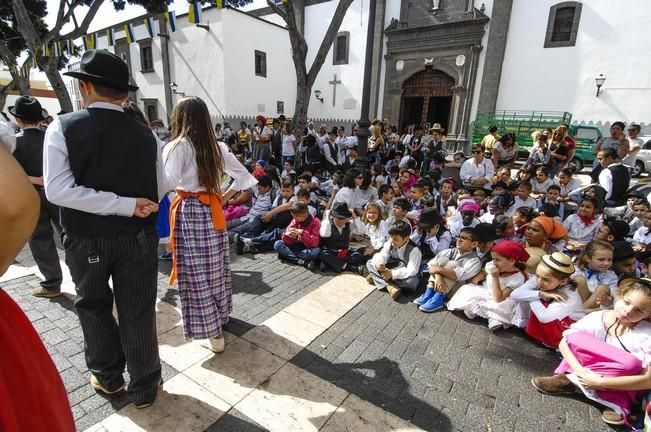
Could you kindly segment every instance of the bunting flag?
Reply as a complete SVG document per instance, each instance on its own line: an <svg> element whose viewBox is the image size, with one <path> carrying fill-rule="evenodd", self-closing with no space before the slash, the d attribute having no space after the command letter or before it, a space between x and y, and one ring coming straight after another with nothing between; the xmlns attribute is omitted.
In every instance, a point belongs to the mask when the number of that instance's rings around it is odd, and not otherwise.
<svg viewBox="0 0 651 432"><path fill-rule="evenodd" d="M173 11L165 11L164 14L166 20L169 25L171 32L175 32L176 28L175 21L175 12Z"/></svg>
<svg viewBox="0 0 651 432"><path fill-rule="evenodd" d="M283 4L287 3L287 0L274 0L274 2L277 6L279 4Z"/></svg>
<svg viewBox="0 0 651 432"><path fill-rule="evenodd" d="M152 38L154 37L154 30L153 21L152 17L146 17L144 20L144 24L147 31L151 39Z"/></svg>
<svg viewBox="0 0 651 432"><path fill-rule="evenodd" d="M42 54L45 57L49 57L50 53L49 44L46 43L41 46Z"/></svg>
<svg viewBox="0 0 651 432"><path fill-rule="evenodd" d="M61 51L60 46L58 41L54 41L53 44L53 53L55 57L61 57Z"/></svg>
<svg viewBox="0 0 651 432"><path fill-rule="evenodd" d="M132 43L135 42L135 36L134 38L133 28L132 24L125 24L124 27L125 35L128 43Z"/></svg>
<svg viewBox="0 0 651 432"><path fill-rule="evenodd" d="M216 6L218 10L219 10L223 9L225 0L216 0Z"/></svg>
<svg viewBox="0 0 651 432"><path fill-rule="evenodd" d="M96 35L97 34L93 33L88 35L83 36L82 40L84 45L84 49L87 50L95 49L96 47Z"/></svg>
<svg viewBox="0 0 651 432"><path fill-rule="evenodd" d="M107 42L109 47L115 45L114 29L112 28L108 28L106 31Z"/></svg>
<svg viewBox="0 0 651 432"><path fill-rule="evenodd" d="M188 20L190 23L197 24L201 23L201 5L196 2L192 2L194 3L190 3L189 7Z"/></svg>
<svg viewBox="0 0 651 432"><path fill-rule="evenodd" d="M69 39L68 38L65 42L66 52L67 50L68 54L73 54L72 46L72 41Z"/></svg>

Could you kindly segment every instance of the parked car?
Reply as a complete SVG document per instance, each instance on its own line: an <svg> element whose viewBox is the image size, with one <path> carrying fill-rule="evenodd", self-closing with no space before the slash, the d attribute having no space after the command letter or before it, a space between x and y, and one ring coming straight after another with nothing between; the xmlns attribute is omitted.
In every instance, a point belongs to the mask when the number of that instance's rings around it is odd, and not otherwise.
<svg viewBox="0 0 651 432"><path fill-rule="evenodd" d="M639 177L643 172L651 173L651 136L640 136L644 143L636 158L635 166L633 168L632 177Z"/></svg>

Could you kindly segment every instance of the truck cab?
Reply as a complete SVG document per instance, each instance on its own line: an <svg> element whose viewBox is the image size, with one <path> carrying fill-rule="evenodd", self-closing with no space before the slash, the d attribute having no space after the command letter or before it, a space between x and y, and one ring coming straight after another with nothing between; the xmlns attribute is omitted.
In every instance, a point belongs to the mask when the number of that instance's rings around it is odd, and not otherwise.
<svg viewBox="0 0 651 432"><path fill-rule="evenodd" d="M584 166L588 166L592 164L595 158L593 151L596 144L603 136L601 131L597 126L581 125L571 125L569 129L569 134L575 139L576 145L576 150L573 161L579 172Z"/></svg>

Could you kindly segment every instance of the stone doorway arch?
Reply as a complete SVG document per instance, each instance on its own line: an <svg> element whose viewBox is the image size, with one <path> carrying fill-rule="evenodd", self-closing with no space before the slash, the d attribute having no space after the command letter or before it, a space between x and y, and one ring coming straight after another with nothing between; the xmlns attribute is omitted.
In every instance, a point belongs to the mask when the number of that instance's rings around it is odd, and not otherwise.
<svg viewBox="0 0 651 432"><path fill-rule="evenodd" d="M399 123L402 128L410 124L420 124L424 127L436 123L440 123L444 129L449 129L455 79L442 71L431 67L426 67L405 80L402 87Z"/></svg>

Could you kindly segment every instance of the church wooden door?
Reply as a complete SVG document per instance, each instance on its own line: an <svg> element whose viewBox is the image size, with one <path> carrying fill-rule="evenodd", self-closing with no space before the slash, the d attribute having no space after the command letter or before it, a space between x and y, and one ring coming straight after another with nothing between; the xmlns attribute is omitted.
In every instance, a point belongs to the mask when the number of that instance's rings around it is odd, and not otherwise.
<svg viewBox="0 0 651 432"><path fill-rule="evenodd" d="M439 123L447 130L449 121L451 108L454 82L453 78L441 71L430 67L417 73L405 81L402 92L401 111L399 124L403 128L411 124L421 124L424 128L428 124Z"/></svg>

